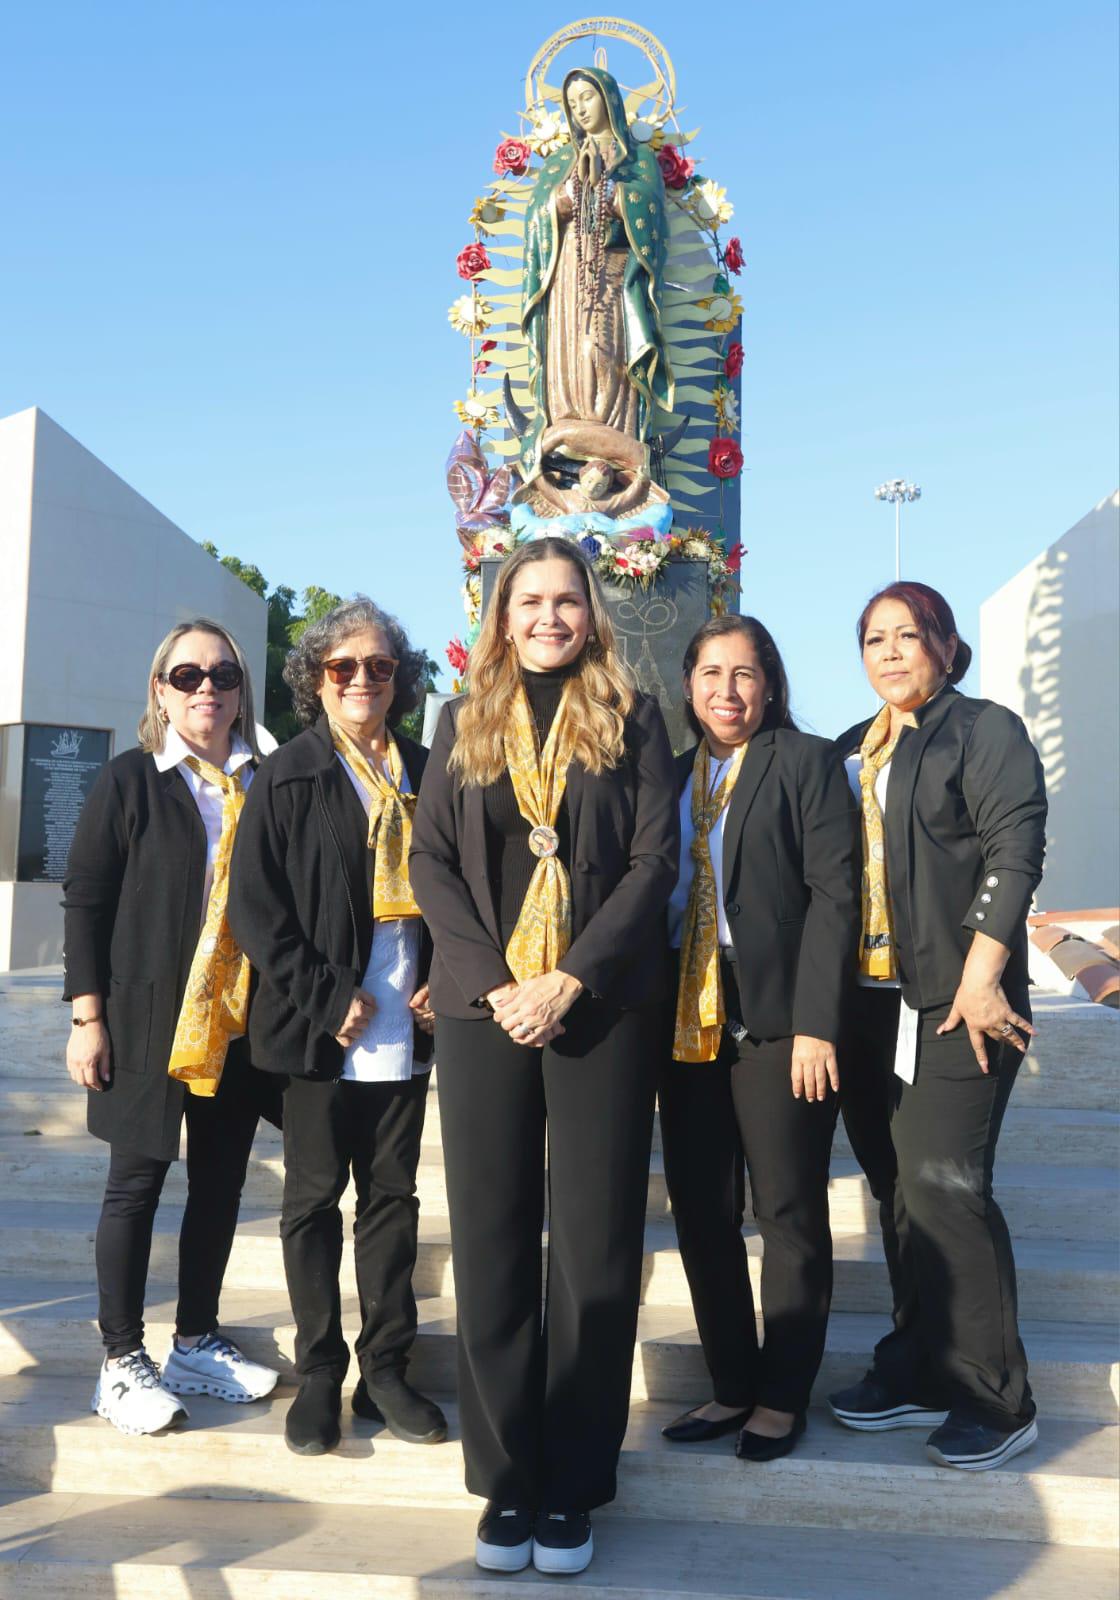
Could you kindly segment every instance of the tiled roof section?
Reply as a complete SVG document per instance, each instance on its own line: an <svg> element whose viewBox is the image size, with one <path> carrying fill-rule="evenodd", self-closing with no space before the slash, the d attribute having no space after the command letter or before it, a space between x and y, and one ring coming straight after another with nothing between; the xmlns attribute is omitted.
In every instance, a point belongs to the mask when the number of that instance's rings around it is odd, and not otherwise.
<svg viewBox="0 0 1120 1600"><path fill-rule="evenodd" d="M1049 958L1064 976L1076 982L1090 1000L1120 1009L1120 957L1117 940L1120 929L1113 923L1095 940L1088 939L1055 919L1059 914L1052 913L1031 917L1030 941ZM1099 922L1110 914L1106 913L1081 914L1086 921ZM1069 921L1081 920L1067 915Z"/></svg>

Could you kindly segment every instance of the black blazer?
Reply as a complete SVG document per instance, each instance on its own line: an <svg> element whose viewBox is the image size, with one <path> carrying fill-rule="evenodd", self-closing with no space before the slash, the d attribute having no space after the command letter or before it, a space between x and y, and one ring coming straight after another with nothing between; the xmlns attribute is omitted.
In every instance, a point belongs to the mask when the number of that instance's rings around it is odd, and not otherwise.
<svg viewBox="0 0 1120 1600"><path fill-rule="evenodd" d="M249 791L241 817L231 865L229 920L234 935L258 975L249 1008L249 1047L252 1064L266 1071L331 1080L340 1077L345 1051L335 1038L367 967L374 933L370 889L373 865L365 810L333 748L326 716L268 757ZM428 752L399 733L397 739L412 788L419 794ZM430 941L422 928L418 983L425 981L431 950ZM416 1057L425 1061L431 1052L431 1036L415 1030Z"/></svg>
<svg viewBox="0 0 1120 1600"><path fill-rule="evenodd" d="M888 879L899 976L904 1000L914 1010L948 1004L955 994L974 931L982 931L1011 949L1003 983L1013 1006L1028 1016L1027 914L1042 872L1047 808L1042 766L1021 719L1002 705L965 696L949 686L916 711L917 727L903 732L892 759L885 814ZM871 717L849 729L835 744L842 759L858 751Z"/></svg>
<svg viewBox="0 0 1120 1600"><path fill-rule="evenodd" d="M744 758L724 820L722 894L736 956L743 1023L756 1038L778 1038L799 1034L837 1041L843 994L853 968L859 923L858 815L843 768L829 741L791 730L771 729L754 734ZM677 758L678 791L683 794L691 780L696 747Z"/></svg>
<svg viewBox="0 0 1120 1600"><path fill-rule="evenodd" d="M174 1034L200 930L207 852L206 829L193 794L177 768L160 773L151 754L135 748L112 759L100 773L84 805L74 833L63 887L65 962L64 996L102 994L112 1050L112 1075L108 1087L88 1093L87 1127L93 1135L163 1161L177 1158L186 1087L166 1072Z"/></svg>
<svg viewBox="0 0 1120 1600"><path fill-rule="evenodd" d="M664 911L677 874L679 831L671 749L660 708L652 697L639 694L626 726L626 753L618 767L595 778L574 762L568 769L565 796L571 829L572 943L558 968L578 978L590 992L626 1009L642 1006L663 997L665 977ZM433 1007L441 1016L484 1020L489 1013L476 1004L482 995L510 980L487 863L484 788L463 785L447 771L460 700L445 706L434 737L429 775L415 816L410 869L414 892L431 927L435 946L430 979Z"/></svg>

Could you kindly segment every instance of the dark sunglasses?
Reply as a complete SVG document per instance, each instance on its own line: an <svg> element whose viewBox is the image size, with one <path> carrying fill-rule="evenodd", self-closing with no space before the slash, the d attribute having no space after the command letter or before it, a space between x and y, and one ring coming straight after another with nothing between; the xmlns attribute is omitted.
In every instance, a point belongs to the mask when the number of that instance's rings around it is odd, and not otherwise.
<svg viewBox="0 0 1120 1600"><path fill-rule="evenodd" d="M347 657L322 662L323 669L335 685L348 685L355 676L360 666L364 666L369 680L375 683L387 683L393 679L398 663L394 658L374 655L359 659Z"/></svg>
<svg viewBox="0 0 1120 1600"><path fill-rule="evenodd" d="M226 692L240 687L243 681L242 669L235 663L223 662L213 669L204 669L194 664L186 663L177 665L168 672L160 675L160 681L166 683L179 692L188 694L196 692L208 678L215 691Z"/></svg>

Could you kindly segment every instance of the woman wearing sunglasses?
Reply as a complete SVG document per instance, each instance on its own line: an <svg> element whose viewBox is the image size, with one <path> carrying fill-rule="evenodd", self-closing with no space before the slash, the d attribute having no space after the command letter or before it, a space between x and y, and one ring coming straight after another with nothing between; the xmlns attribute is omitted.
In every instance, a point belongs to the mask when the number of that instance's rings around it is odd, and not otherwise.
<svg viewBox="0 0 1120 1600"><path fill-rule="evenodd" d="M418 1321L411 1280L417 1251L418 1206L415 1185L429 1076L432 1022L425 983L431 948L408 879L412 815L427 759L427 750L392 730L415 704L425 662L396 621L359 595L304 632L284 667L297 714L308 727L269 760L247 804L233 865L230 919L260 978L249 1017L252 1059L288 1076L284 1094L285 1178L281 1225L285 1269L295 1322L299 1392L286 1417L286 1444L298 1454L321 1455L340 1439L341 1388L350 1360L342 1330L339 1283L343 1230L339 1202L352 1174L356 1192L354 1244L361 1328L354 1348L361 1374L351 1402L357 1416L382 1422L407 1442L435 1443L447 1435L442 1411L408 1384L405 1375Z"/></svg>
<svg viewBox="0 0 1120 1600"><path fill-rule="evenodd" d="M219 1294L233 1239L250 1149L269 1084L248 1065L242 1046L249 984L248 966L230 933L226 913L230 853L257 759L252 694L243 654L234 640L215 623L200 618L174 627L155 653L138 748L109 761L90 794L75 830L64 887L66 995L74 1016L66 1062L71 1077L88 1091L88 1130L111 1146L109 1172L96 1239L99 1323L106 1352L92 1408L126 1434L157 1433L188 1416L175 1394L208 1393L233 1402L257 1399L272 1391L278 1374L249 1360L217 1331ZM188 1191L179 1240L179 1291L175 1335L163 1373L144 1347L144 1300L154 1218L168 1169L178 1154L186 1122Z"/></svg>

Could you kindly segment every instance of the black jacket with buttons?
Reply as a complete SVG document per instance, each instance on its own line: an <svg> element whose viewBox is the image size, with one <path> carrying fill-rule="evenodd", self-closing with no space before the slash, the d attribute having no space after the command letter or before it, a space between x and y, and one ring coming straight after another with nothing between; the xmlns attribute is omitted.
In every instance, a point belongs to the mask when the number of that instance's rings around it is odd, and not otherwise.
<svg viewBox="0 0 1120 1600"><path fill-rule="evenodd" d="M671 749L660 708L652 697L640 693L625 726L626 755L616 768L594 777L574 761L568 769L565 794L572 845L572 943L557 966L580 980L589 991L626 1010L662 1000L666 981L665 909L678 871L679 829ZM428 773L414 822L410 870L414 891L431 928L435 946L430 979L432 1004L438 1015L482 1021L490 1014L478 1005L479 998L509 980L486 848L485 790L478 786L465 787L447 770L460 700L443 708L433 743Z"/></svg>
<svg viewBox="0 0 1120 1600"><path fill-rule="evenodd" d="M829 741L793 730L771 729L754 734L743 760L724 820L722 893L736 957L743 1025L759 1040L802 1035L837 1041L844 992L854 967L859 908L857 812L842 765ZM691 780L696 748L677 757L678 792L683 793Z"/></svg>
<svg viewBox="0 0 1120 1600"><path fill-rule="evenodd" d="M904 1000L914 1010L951 1003L975 932L985 933L1011 950L1002 982L1012 1006L1028 1016L1027 914L1042 873L1047 807L1041 762L1020 718L1000 704L965 696L949 686L916 711L917 727L904 729L892 758L884 819L889 890L898 969ZM850 728L836 743L842 759L857 752L872 718Z"/></svg>
<svg viewBox="0 0 1120 1600"><path fill-rule="evenodd" d="M325 716L271 755L262 765L245 799L232 858L228 915L233 934L253 965L256 979L250 1005L248 1037L252 1063L263 1070L329 1080L340 1077L345 1053L336 1038L367 967L373 936L371 889L373 869L366 812L334 749ZM413 791L420 794L428 751L398 733L397 742ZM422 927L418 985L425 981L431 953L430 940ZM416 1058L429 1059L432 1037L415 1030Z"/></svg>

